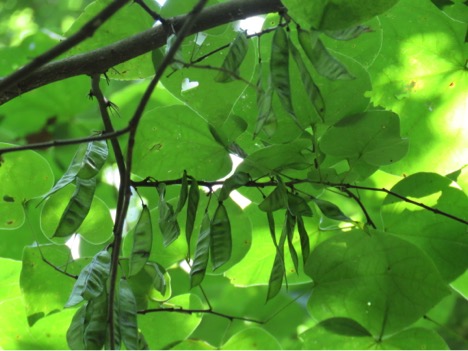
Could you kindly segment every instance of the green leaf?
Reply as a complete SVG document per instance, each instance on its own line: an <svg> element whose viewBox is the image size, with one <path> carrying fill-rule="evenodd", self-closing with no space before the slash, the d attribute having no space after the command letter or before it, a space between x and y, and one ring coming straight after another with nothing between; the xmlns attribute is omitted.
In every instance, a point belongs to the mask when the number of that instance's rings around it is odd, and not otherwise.
<svg viewBox="0 0 468 351"><path fill-rule="evenodd" d="M137 310L135 298L127 280L121 279L119 288L118 307L113 311L117 311L119 327L120 327L120 334L123 342L128 350L137 349L138 347L138 337L137 314Z"/></svg>
<svg viewBox="0 0 468 351"><path fill-rule="evenodd" d="M101 244L110 239L113 233L113 223L109 209L103 201L95 195L87 216L76 232L89 243L94 244ZM62 217L62 214L66 209L76 189L73 185L69 185L51 196L45 203L42 209L40 217L41 223L41 228L46 237L55 242L63 244L66 238L61 238L53 236L57 228ZM84 182L93 182L93 180L87 180Z"/></svg>
<svg viewBox="0 0 468 351"><path fill-rule="evenodd" d="M254 328L250 327L252 328L245 329L239 332L234 335L225 343L221 346L221 350L252 350L256 349L269 350L277 350L281 349L281 346L274 336L264 329L260 328Z"/></svg>
<svg viewBox="0 0 468 351"><path fill-rule="evenodd" d="M283 209L288 207L288 197L289 195L283 183L280 179L277 186L258 206L260 210L267 212L273 212L278 210Z"/></svg>
<svg viewBox="0 0 468 351"><path fill-rule="evenodd" d="M224 83L229 82L235 79L232 74L239 76L239 68L246 56L248 49L248 39L245 32L241 30L238 34L236 38L230 45L229 50L224 60L222 65L222 69L214 79L218 82L222 82Z"/></svg>
<svg viewBox="0 0 468 351"><path fill-rule="evenodd" d="M132 276L138 273L145 265L149 258L151 252L153 235L152 231L152 227L150 213L148 206L144 205L141 212L140 217L135 228L133 239L133 245L132 252L130 257L130 261L129 276Z"/></svg>
<svg viewBox="0 0 468 351"><path fill-rule="evenodd" d="M100 29L93 34L93 40L87 40L79 44L67 52L68 56L79 54L103 47L121 40L150 28L153 24L153 19L139 6L124 6L100 27ZM154 74L154 69L151 60L150 52L118 65L106 73L111 79L125 80L146 78ZM106 6L110 4L110 0L97 0L90 3L73 23L69 30L64 35L68 37L77 31L88 21Z"/></svg>
<svg viewBox="0 0 468 351"><path fill-rule="evenodd" d="M205 213L197 241L194 259L190 273L190 282L191 288L198 286L202 282L205 275L206 270L209 259L210 242L211 232L211 222L207 211Z"/></svg>
<svg viewBox="0 0 468 351"><path fill-rule="evenodd" d="M152 278L152 284L155 289L162 295L158 300L168 300L171 294L170 277L166 270L160 264L153 262L148 262L146 266L149 271ZM158 299L154 294L152 294L151 297L154 301Z"/></svg>
<svg viewBox="0 0 468 351"><path fill-rule="evenodd" d="M47 161L37 153L32 151L21 151L23 152L5 154L0 157L0 182L1 186L0 195L0 229L6 229L8 230L18 228L24 223L25 215L23 204L27 201L44 193L53 185L53 174ZM13 144L0 143L0 148L15 146ZM34 177L30 177L25 181L20 181L25 175L34 175Z"/></svg>
<svg viewBox="0 0 468 351"><path fill-rule="evenodd" d="M364 160L367 164L378 166L391 164L403 158L407 152L408 148L408 140L404 139L400 137L400 126L399 117L394 113L387 111L370 111L360 114L346 117L337 123L326 132L322 137L320 141L320 149L325 153L333 156L351 158L351 157Z"/></svg>
<svg viewBox="0 0 468 351"><path fill-rule="evenodd" d="M195 313L190 315L177 313L150 313L143 315L138 314L138 325L146 340L151 350L162 349L168 348L168 346L185 339L191 335L200 323L202 319L201 315ZM175 306L176 308L193 309L202 309L203 305L198 296L191 294L183 294L175 297L166 302L168 306ZM154 333L156 329L158 332Z"/></svg>
<svg viewBox="0 0 468 351"><path fill-rule="evenodd" d="M300 271L299 270L299 261L297 253L293 243L294 235L294 230L296 222L296 217L292 215L288 210L286 213L286 222L285 224L287 232L287 238L289 251L292 259L295 271L296 272Z"/></svg>
<svg viewBox="0 0 468 351"><path fill-rule="evenodd" d="M187 245L189 248L189 254L190 252L190 243L196 217L196 212L197 212L200 195L200 190L197 181L193 178L191 182L188 198L187 215L185 230Z"/></svg>
<svg viewBox="0 0 468 351"><path fill-rule="evenodd" d="M256 102L258 113L256 121L255 128L253 135L254 139L263 130L267 137L271 137L275 133L277 126L277 121L276 116L273 110L272 99L273 101L273 93L272 80L271 75L268 75L267 81L267 85L266 89L263 88L262 83L262 66L261 61L258 65L259 76L257 82L257 95Z"/></svg>
<svg viewBox="0 0 468 351"><path fill-rule="evenodd" d="M374 231L369 234L360 230L336 235L318 245L311 254L305 267L305 271L314 281L314 291L308 303L309 311L319 320L337 317L351 318L368 330L376 337L392 334L408 326L424 315L428 310L448 294L449 290L442 280L438 272L426 254L409 242L381 232ZM421 290L429 293L421 294Z"/></svg>
<svg viewBox="0 0 468 351"><path fill-rule="evenodd" d="M57 227L52 237L66 237L75 233L84 221L91 207L96 186L96 178L86 179L77 178L75 191L72 196L60 219Z"/></svg>
<svg viewBox="0 0 468 351"><path fill-rule="evenodd" d="M296 118L294 112L292 104L289 71L289 39L285 31L282 27L278 27L275 31L273 38L271 55L270 66L272 88L277 93L284 108L294 119Z"/></svg>
<svg viewBox="0 0 468 351"><path fill-rule="evenodd" d="M283 229L281 235L278 245L276 245L276 252L273 265L270 276L268 284L267 301L275 297L281 289L284 276L285 278L284 246L290 227L288 221L287 216L285 216L285 220L283 225Z"/></svg>
<svg viewBox="0 0 468 351"><path fill-rule="evenodd" d="M401 2L381 18L381 24L386 30L386 38L370 70L373 89L368 95L372 100L373 104L381 106L400 115L402 136L409 139L411 143L407 156L399 163L386 167L386 171L399 175L420 172L434 172L446 174L462 167L466 162L466 158L461 152L466 146L468 126L464 117L468 114L468 108L466 102L466 24L451 20L447 20L447 16L425 0ZM406 18L413 18L419 25L415 26L407 22ZM433 99L437 95L437 103Z"/></svg>
<svg viewBox="0 0 468 351"><path fill-rule="evenodd" d="M188 195L188 186L187 173L188 172L184 171L182 178L178 204L177 205L175 212L176 215L179 214L185 205Z"/></svg>
<svg viewBox="0 0 468 351"><path fill-rule="evenodd" d="M331 55L318 37L318 32L309 32L298 28L298 38L302 48L318 73L323 76L331 80L346 80L354 78L342 64L336 58Z"/></svg>
<svg viewBox="0 0 468 351"><path fill-rule="evenodd" d="M311 209L304 198L297 194L289 193L287 195L287 207L290 213L295 216L302 216L311 217L313 214Z"/></svg>
<svg viewBox="0 0 468 351"><path fill-rule="evenodd" d="M64 245L49 245L31 246L25 247L23 252L21 276L19 280L24 301L29 324L33 325L40 319L54 312L62 310L69 297L70 293L74 286L75 280L58 271L44 261L43 256L48 262L57 267L72 275L78 275L88 260L82 259L70 262L70 249Z"/></svg>
<svg viewBox="0 0 468 351"><path fill-rule="evenodd" d="M293 43L290 43L290 49L299 71L303 85L311 102L315 108L319 116L323 117L325 110L325 103L321 94L319 87L315 83L306 66L303 60L301 55Z"/></svg>
<svg viewBox="0 0 468 351"><path fill-rule="evenodd" d="M177 239L180 233L180 229L173 209L172 205L166 202L165 198L166 186L164 183L159 184L157 189L160 197L159 198L159 227L163 236L164 240L164 246L168 246Z"/></svg>
<svg viewBox="0 0 468 351"><path fill-rule="evenodd" d="M337 205L326 200L325 200L314 198L313 200L314 202L319 208L323 215L331 219L337 220L340 221L352 221L349 217L345 215Z"/></svg>
<svg viewBox="0 0 468 351"><path fill-rule="evenodd" d="M206 120L187 106L176 105L157 107L145 113L140 123L136 136L136 142L134 150L134 166L132 172L144 178L150 175L156 179L171 179L176 174L182 174L185 169L194 179L217 180L227 175L231 169L232 162L226 149L215 141L206 126ZM207 164L206 160L211 160Z"/></svg>
<svg viewBox="0 0 468 351"><path fill-rule="evenodd" d="M87 302L86 307L84 337L85 350L98 350L103 348L107 337L107 329L108 317L107 313L108 309L108 300L106 291L104 290L100 295Z"/></svg>
<svg viewBox="0 0 468 351"><path fill-rule="evenodd" d="M336 40L341 40L346 41L354 39L365 33L371 32L373 30L369 27L364 25L356 25L358 26L353 26L345 29L337 30L330 30L324 31L325 34L332 38Z"/></svg>
<svg viewBox="0 0 468 351"><path fill-rule="evenodd" d="M262 148L250 154L237 168L236 172L243 172L247 173L254 179L277 172L283 171L287 169L295 169L302 170L311 166L306 157L300 152L310 146L310 141L300 139L284 145L273 145Z"/></svg>
<svg viewBox="0 0 468 351"><path fill-rule="evenodd" d="M86 305L82 305L76 312L73 317L70 325L67 331L66 337L68 345L72 350L85 350L86 348L84 337L85 329Z"/></svg>
<svg viewBox="0 0 468 351"><path fill-rule="evenodd" d="M213 216L210 229L210 247L211 259L213 266L213 271L225 264L231 258L232 248L231 227L228 215L225 207L223 203L219 202L218 206Z"/></svg>
<svg viewBox="0 0 468 351"><path fill-rule="evenodd" d="M310 252L310 243L309 236L305 227L304 222L302 218L302 216L298 216L297 219L297 225L300 238L301 249L303 261L304 266L305 265L309 256Z"/></svg>
<svg viewBox="0 0 468 351"><path fill-rule="evenodd" d="M230 177L224 181L223 186L219 194L218 201L222 202L228 199L230 193L234 190L244 185L249 182L250 178L249 174L242 172L236 172Z"/></svg>
<svg viewBox="0 0 468 351"><path fill-rule="evenodd" d="M109 274L111 257L110 253L105 250L99 252L93 259L81 272L74 286L71 294L65 307L70 307L75 305L84 300L91 300L97 298L105 290L106 282Z"/></svg>
<svg viewBox="0 0 468 351"><path fill-rule="evenodd" d="M451 281L465 272L468 267L468 258L465 251L468 246L468 238L466 234L466 225L449 218L428 211L422 208L406 202L389 194L385 199L381 211L385 231L392 233L416 245L421 249L425 251L435 264L446 281ZM453 185L450 179L434 173L416 173L403 179L390 189L394 193L437 210L445 212L462 219L467 220L468 206L467 196Z"/></svg>

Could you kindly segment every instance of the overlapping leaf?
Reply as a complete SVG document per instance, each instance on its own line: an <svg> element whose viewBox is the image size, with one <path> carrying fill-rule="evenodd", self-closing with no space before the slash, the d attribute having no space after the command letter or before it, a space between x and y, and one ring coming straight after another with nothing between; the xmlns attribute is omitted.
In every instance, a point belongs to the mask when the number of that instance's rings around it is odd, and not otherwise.
<svg viewBox="0 0 468 351"><path fill-rule="evenodd" d="M84 300L89 300L97 298L105 289L106 285L106 281L109 275L111 255L108 251L104 250L99 252L87 266L82 270L74 286L68 301L65 306L68 307L74 306Z"/></svg>
<svg viewBox="0 0 468 351"><path fill-rule="evenodd" d="M335 317L351 318L363 326L374 336L391 334L411 324L421 317L433 306L448 294L449 290L435 267L426 254L409 242L381 232L368 233L358 230L352 232L340 234L321 243L311 254L305 267L305 271L314 281L314 291L308 303L311 313L319 320ZM430 294L421 294L422 291L430 291Z"/></svg>
<svg viewBox="0 0 468 351"><path fill-rule="evenodd" d="M211 222L208 213L206 212L203 219L199 235L198 234L197 244L194 256L194 260L192 266L190 274L190 282L192 288L199 285L204 278L209 259L210 246L211 228Z"/></svg>
<svg viewBox="0 0 468 351"><path fill-rule="evenodd" d="M221 69L222 69L215 78L216 81L225 83L234 80L239 74L239 68L243 61L246 55L248 48L248 38L246 37L246 33L242 31L243 32L239 32L235 40L231 44L229 50L223 63Z"/></svg>
<svg viewBox="0 0 468 351"><path fill-rule="evenodd" d="M220 202L213 216L210 229L210 246L211 260L213 265L213 269L215 270L225 264L231 258L232 246L231 227L227 211L223 203Z"/></svg>
<svg viewBox="0 0 468 351"><path fill-rule="evenodd" d="M135 229L133 237L133 243L132 252L130 258L129 275L131 276L137 274L145 265L149 258L151 252L153 236L150 212L147 206L144 205Z"/></svg>

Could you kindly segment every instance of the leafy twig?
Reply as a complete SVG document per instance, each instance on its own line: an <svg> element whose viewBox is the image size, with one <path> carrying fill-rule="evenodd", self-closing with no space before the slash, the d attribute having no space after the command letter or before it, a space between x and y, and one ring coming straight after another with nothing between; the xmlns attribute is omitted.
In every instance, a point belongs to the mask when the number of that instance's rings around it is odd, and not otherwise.
<svg viewBox="0 0 468 351"><path fill-rule="evenodd" d="M144 93L132 118L129 123L128 127L130 128L129 132L126 164L127 166L125 175L121 180L121 191L124 192L123 199L123 203L117 215L114 230L114 238L111 262L110 283L108 305L109 319L110 345L111 349L115 349L114 332L114 326L115 324L113 311L119 258L122 240L124 220L128 211L129 203L131 195L131 183L130 176L132 168L133 152L136 132L143 113L153 92L168 66L171 64L176 53L185 38L190 32L198 16L206 4L208 0L199 0L190 13L185 17L185 21L177 35L176 39L164 57L153 78Z"/></svg>
<svg viewBox="0 0 468 351"><path fill-rule="evenodd" d="M364 214L366 218L367 224L371 226L375 229L377 228L375 224L371 218L367 210L362 202L359 198L358 196L357 196L352 192L348 189L345 188L341 189L344 192L356 202L359 206Z"/></svg>

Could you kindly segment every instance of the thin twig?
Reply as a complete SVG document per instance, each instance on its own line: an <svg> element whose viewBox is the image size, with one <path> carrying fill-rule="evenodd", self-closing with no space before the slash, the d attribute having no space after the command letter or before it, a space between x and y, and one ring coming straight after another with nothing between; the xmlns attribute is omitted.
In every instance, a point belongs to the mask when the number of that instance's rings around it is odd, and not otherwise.
<svg viewBox="0 0 468 351"><path fill-rule="evenodd" d="M340 189L344 192L356 202L359 206L364 214L366 218L367 224L371 226L375 229L377 229L376 225L375 224L371 218L367 210L362 202L359 198L358 196L357 196L348 189L344 188L342 189Z"/></svg>
<svg viewBox="0 0 468 351"><path fill-rule="evenodd" d="M67 276L76 280L78 279L78 276L67 272L63 270L56 266L47 259L45 257L40 249L39 249L43 262L44 262L55 270Z"/></svg>
<svg viewBox="0 0 468 351"><path fill-rule="evenodd" d="M233 316L208 309L187 309L171 307L165 308L157 308L141 310L136 313L144 315L148 313L163 312L168 312L188 314L201 313L215 315L227 319L231 321L238 320L255 323L259 324L263 324L266 322L258 320L249 318Z"/></svg>
<svg viewBox="0 0 468 351"><path fill-rule="evenodd" d="M115 132L107 109L109 101L105 98L100 87L100 75L92 75L92 92L98 101L101 115L105 128L105 133L113 134ZM125 176L126 172L125 162L121 148L119 142L117 138L111 138L110 140L113 148L116 161L118 167L119 173L121 179ZM124 191L119 191L117 206L117 212L119 212L120 208L123 204Z"/></svg>
<svg viewBox="0 0 468 351"><path fill-rule="evenodd" d="M235 72L224 68L222 67L217 67L209 65L200 65L192 63L188 63L178 60L174 60L174 62L182 64L184 68L192 68L210 70L221 72L225 73L231 76L232 76L233 79L242 81L242 82L256 90L257 90L256 84L252 84L252 83Z"/></svg>
<svg viewBox="0 0 468 351"><path fill-rule="evenodd" d="M150 8L149 7L143 0L134 0L134 3L136 3L146 12L156 21L160 21L164 26L168 22L157 13Z"/></svg>

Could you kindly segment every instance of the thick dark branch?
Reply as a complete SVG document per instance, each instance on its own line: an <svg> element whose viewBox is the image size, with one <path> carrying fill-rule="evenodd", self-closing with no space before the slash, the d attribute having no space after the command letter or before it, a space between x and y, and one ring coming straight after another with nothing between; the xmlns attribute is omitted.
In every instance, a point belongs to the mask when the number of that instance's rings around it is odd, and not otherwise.
<svg viewBox="0 0 468 351"><path fill-rule="evenodd" d="M0 93L0 105L24 93L53 82L80 75L90 75L103 73L112 67L165 45L168 37L173 32L165 29L173 27L175 31L179 31L186 19L186 14L167 20L167 26L160 25L102 48L46 64L21 81L14 84L7 90ZM280 0L234 0L204 9L191 29L189 35L231 22L249 17L284 10Z"/></svg>

